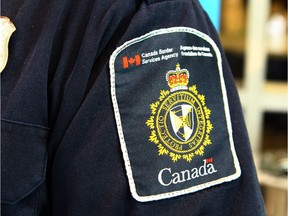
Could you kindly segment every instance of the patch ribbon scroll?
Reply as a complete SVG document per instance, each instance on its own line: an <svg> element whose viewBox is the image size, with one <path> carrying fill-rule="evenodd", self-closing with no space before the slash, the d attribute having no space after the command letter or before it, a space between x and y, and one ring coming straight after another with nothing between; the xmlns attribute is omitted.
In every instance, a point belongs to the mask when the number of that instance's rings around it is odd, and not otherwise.
<svg viewBox="0 0 288 216"><path fill-rule="evenodd" d="M110 73L111 95L118 135L127 177L132 197L140 202L146 202L160 200L196 192L237 179L242 174L234 145L232 126L227 95L222 66L221 52L214 41L207 35L195 29L187 27L172 27L170 28L154 30L146 34L128 41L123 44L114 51L110 58Z"/></svg>

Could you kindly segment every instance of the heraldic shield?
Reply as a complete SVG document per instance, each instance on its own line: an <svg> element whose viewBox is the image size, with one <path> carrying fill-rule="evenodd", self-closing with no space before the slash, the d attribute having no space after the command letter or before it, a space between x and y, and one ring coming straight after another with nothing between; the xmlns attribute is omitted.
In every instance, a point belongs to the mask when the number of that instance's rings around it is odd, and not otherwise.
<svg viewBox="0 0 288 216"><path fill-rule="evenodd" d="M180 104L182 105L177 105L172 108L171 109L169 113L170 115L170 119L173 130L175 134L181 141L186 142L192 135L194 128L194 119L193 121L194 116L193 112L193 108L191 105L187 104Z"/></svg>

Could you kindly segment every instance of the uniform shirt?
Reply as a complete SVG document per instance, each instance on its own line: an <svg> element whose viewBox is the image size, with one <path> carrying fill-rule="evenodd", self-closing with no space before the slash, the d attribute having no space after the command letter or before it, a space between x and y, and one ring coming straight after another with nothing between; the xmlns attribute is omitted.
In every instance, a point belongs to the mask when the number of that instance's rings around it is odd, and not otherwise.
<svg viewBox="0 0 288 216"><path fill-rule="evenodd" d="M196 0L85 0L15 1L3 0L2 5L2 15L10 18L17 28L10 39L8 63L1 76L2 82L2 148L1 152L2 178L1 196L2 205L1 212L3 216L8 215L124 215L166 215L188 216L199 215L265 215L264 205L258 182L237 92L230 69L224 56L218 36L207 15ZM126 73L132 76L138 65L143 64L144 59L150 59L150 67L156 71L172 69L177 72L177 65L166 67L169 61L157 60L160 48L167 48L167 54L173 54L171 42L159 48L157 44L165 44L168 28L177 43L177 34L195 38L201 42L197 35L205 36L207 44L211 43L219 48L218 57L222 59L218 65L222 74L220 86L225 87L225 113L229 112L227 124L231 123L231 130L227 132L232 138L229 142L234 150L234 162L238 167L237 176L227 181L206 186L210 179L203 180L204 185L201 189L185 190L179 194L175 188L165 196L158 197L162 189L148 178L144 179L129 175L130 169L126 159L131 159L133 171L141 175L152 166L146 166L150 159L157 164L156 158L174 166L188 165L198 161L207 165L204 156L210 152L208 144L204 153L195 155L192 161L185 161L180 153L173 154L182 158L178 160L165 153L173 150L164 147L164 155L157 155L157 146L150 150L155 143L149 142L150 129L139 121L146 122L152 114L149 105L157 100L162 86L157 89L158 73L151 74L149 70L143 69L146 75L137 79L117 77L128 66L130 71ZM198 81L197 90L205 94L208 108L212 109L211 120L214 127L210 136L213 149L217 144L213 137L221 136L217 126L219 119L212 121L218 111L213 108L220 98L215 92L217 102L213 103L213 87L204 85L209 76L193 76ZM141 201L133 196L133 182L137 192L139 184L155 187L156 199ZM136 53L126 54L119 58L113 73L114 63L111 59L116 48L121 46L123 52L132 46ZM111 95L113 74L116 75L116 86L120 86L118 103L112 100L115 96ZM127 140L136 140L135 147L142 144L137 142L138 138L150 143L143 147L143 154L139 154ZM223 168L233 166L233 158L228 160L223 152L219 150ZM177 183L177 179L166 179L159 173L157 179L165 185ZM174 172L165 165L161 173L167 175ZM184 132L188 137L192 136L192 127L185 123L188 129ZM147 96L147 107L137 103L138 96L141 101ZM124 135L127 143L123 140L119 118L123 120ZM143 133L133 135L135 128L147 131L147 135ZM152 52L145 57L141 52L144 48ZM175 54L170 61L184 60ZM143 186L142 193L148 193L150 189ZM120 109L120 118L115 111L118 104ZM221 165L211 171L220 173ZM128 112L123 111L126 107L133 110ZM130 40L129 47L122 47ZM183 125L183 119L175 122ZM129 156L124 153L127 146ZM183 113L186 108L180 104ZM194 106L191 101L187 108ZM126 90L126 86L136 91ZM204 107L203 99L199 106ZM133 118L138 113L140 118ZM153 99L151 94L158 95ZM194 49L192 45L186 49ZM218 157L214 156L215 164Z"/></svg>

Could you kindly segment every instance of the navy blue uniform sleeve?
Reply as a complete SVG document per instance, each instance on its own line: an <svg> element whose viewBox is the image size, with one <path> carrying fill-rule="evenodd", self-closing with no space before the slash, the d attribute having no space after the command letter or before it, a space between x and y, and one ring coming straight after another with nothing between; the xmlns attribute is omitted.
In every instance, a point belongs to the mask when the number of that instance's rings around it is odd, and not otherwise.
<svg viewBox="0 0 288 216"><path fill-rule="evenodd" d="M76 215L166 215L192 216L201 215L265 215L264 205L258 181L237 91L232 74L224 54L216 31L197 0L105 0L87 0L79 1L61 0L39 1L35 0L23 1L19 0L13 1L3 0L2 5L2 15L9 17L17 28L10 39L8 64L1 75L2 82L1 99L2 103L1 134L1 215L8 215ZM159 200L141 202L133 197L121 146L111 94L111 82L109 60L114 50L127 42L159 29L170 29L176 27L188 28L212 39L220 51L222 69L233 133L233 141L241 170L241 175L233 180L195 191ZM123 58L123 67L140 64L138 55L131 59ZM167 163L176 164L186 164L187 160L174 163L167 155ZM132 92L126 96L131 102L136 103ZM139 81L138 85L145 88L145 82ZM153 82L153 77L148 79ZM141 161L137 166L141 167ZM149 115L143 119L147 120Z"/></svg>

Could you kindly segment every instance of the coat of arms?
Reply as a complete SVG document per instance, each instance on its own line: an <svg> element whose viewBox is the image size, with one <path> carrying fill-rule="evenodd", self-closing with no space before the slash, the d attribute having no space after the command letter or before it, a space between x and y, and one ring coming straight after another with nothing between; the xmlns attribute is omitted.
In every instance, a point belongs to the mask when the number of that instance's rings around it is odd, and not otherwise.
<svg viewBox="0 0 288 216"><path fill-rule="evenodd" d="M199 93L195 85L188 87L189 79L189 71L186 69L181 69L178 63L175 70L169 70L166 74L166 81L171 90L161 90L159 99L150 105L151 114L150 118L146 121L146 125L151 129L151 134L149 140L158 146L158 155L169 155L174 162L182 159L190 163L195 155L204 155L205 146L212 144L210 138L210 134L213 128L210 118L211 114L211 110L206 106L205 95Z"/></svg>

